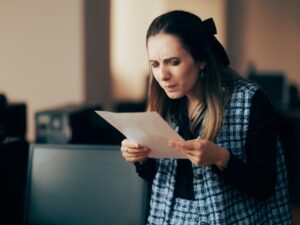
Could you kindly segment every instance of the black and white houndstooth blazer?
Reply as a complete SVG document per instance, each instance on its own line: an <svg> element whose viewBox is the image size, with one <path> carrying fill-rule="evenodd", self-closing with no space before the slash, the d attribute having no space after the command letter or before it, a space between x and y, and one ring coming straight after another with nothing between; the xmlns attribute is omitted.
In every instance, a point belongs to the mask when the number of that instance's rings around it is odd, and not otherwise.
<svg viewBox="0 0 300 225"><path fill-rule="evenodd" d="M288 201L287 178L283 151L278 140L276 160L277 166L277 179L275 188L275 192L272 197L262 201L253 198L236 188L228 181L219 176L214 170L212 166L193 166L194 179L193 182L195 197L199 214L198 222L192 224L201 224L201 221L206 221L206 224L217 225L230 225L228 224L255 225L264 224L277 225L282 224L287 225L291 223ZM219 133L215 141L216 144L225 148L244 161L246 161L245 146L250 115L251 101L254 93L260 88L254 84L243 81L239 81L236 85L234 92L228 105L225 110L223 123ZM175 183L176 159L160 159L156 161L158 169L152 185L152 191L148 221L148 225L165 225L170 224L171 216L174 209L174 198L173 198ZM180 207L189 208L182 211L195 211L195 202ZM177 213L178 220L178 224L190 224L181 220ZM196 174L202 174L202 178L198 180Z"/></svg>

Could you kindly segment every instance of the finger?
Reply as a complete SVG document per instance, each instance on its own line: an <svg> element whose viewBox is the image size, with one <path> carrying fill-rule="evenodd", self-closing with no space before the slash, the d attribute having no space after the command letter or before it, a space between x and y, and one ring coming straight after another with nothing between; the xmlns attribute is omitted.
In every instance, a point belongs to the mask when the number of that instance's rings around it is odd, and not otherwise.
<svg viewBox="0 0 300 225"><path fill-rule="evenodd" d="M128 157L125 159L129 162L133 162L142 161L147 157L145 156L141 156L137 157Z"/></svg>
<svg viewBox="0 0 300 225"><path fill-rule="evenodd" d="M136 149L134 148L128 148L128 152L133 153L148 152L150 151L150 149L146 147L141 147Z"/></svg>
<svg viewBox="0 0 300 225"><path fill-rule="evenodd" d="M196 158L194 155L192 155L191 151L182 150L178 150L184 155L185 155L185 157L193 163L195 162Z"/></svg>
<svg viewBox="0 0 300 225"><path fill-rule="evenodd" d="M196 156L196 151L193 149L183 149L183 150L187 155L192 156Z"/></svg>
<svg viewBox="0 0 300 225"><path fill-rule="evenodd" d="M145 157L149 155L149 152L144 152L134 153L130 153L124 152L123 155L125 157L130 157L128 158L133 157Z"/></svg>
<svg viewBox="0 0 300 225"><path fill-rule="evenodd" d="M128 151L128 147L126 146L121 146L121 152L125 152L124 153Z"/></svg>
<svg viewBox="0 0 300 225"><path fill-rule="evenodd" d="M193 164L198 166L200 165L199 160L196 154L192 154L194 153L191 151L188 152L184 150L178 150L183 154L184 154L186 158L192 162Z"/></svg>
<svg viewBox="0 0 300 225"><path fill-rule="evenodd" d="M194 146L190 141L189 143L185 142L187 144L181 145L176 145L178 146L173 148L175 148L181 153L195 165L199 166L200 164L200 163L197 151L193 148L186 148L189 147L194 147ZM181 140L180 142L182 142ZM173 140L172 141L173 143Z"/></svg>
<svg viewBox="0 0 300 225"><path fill-rule="evenodd" d="M147 153L151 150L150 149L146 147L141 148L137 148L136 150L136 148L122 147L121 146L121 151L124 152L131 154Z"/></svg>
<svg viewBox="0 0 300 225"><path fill-rule="evenodd" d="M138 148L133 148L126 145L122 145L121 147L121 151L124 152L141 151L140 150L142 149Z"/></svg>
<svg viewBox="0 0 300 225"><path fill-rule="evenodd" d="M170 140L168 143L169 146L173 148L180 149L194 149L194 145L193 142L183 141L174 140Z"/></svg>
<svg viewBox="0 0 300 225"><path fill-rule="evenodd" d="M132 161L132 159L144 157L148 157L149 153L150 153L150 149L147 149L149 150L137 152L133 153L125 151L122 151L122 156L128 161Z"/></svg>
<svg viewBox="0 0 300 225"><path fill-rule="evenodd" d="M180 153L184 155L188 158L189 157L191 157L195 155L195 151L194 151L191 149L177 149Z"/></svg>
<svg viewBox="0 0 300 225"><path fill-rule="evenodd" d="M131 148L137 148L142 147L137 143L128 139L124 139L121 143L122 146L125 146Z"/></svg>

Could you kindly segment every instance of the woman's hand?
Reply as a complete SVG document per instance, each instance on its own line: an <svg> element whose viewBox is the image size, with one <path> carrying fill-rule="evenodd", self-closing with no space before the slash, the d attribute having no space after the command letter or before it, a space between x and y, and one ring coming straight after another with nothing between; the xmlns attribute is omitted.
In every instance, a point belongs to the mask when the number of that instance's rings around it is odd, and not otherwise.
<svg viewBox="0 0 300 225"><path fill-rule="evenodd" d="M127 139L124 139L121 143L121 148L122 156L124 157L126 161L131 162L143 162L147 157L149 154L151 150L148 147L142 146L138 144Z"/></svg>
<svg viewBox="0 0 300 225"><path fill-rule="evenodd" d="M193 139L195 140L186 141L170 140L169 142L169 146L173 148L177 149L196 165L198 166L203 165L216 165L219 169L223 170L226 167L230 157L230 155L229 151L213 143L213 142L201 139Z"/></svg>

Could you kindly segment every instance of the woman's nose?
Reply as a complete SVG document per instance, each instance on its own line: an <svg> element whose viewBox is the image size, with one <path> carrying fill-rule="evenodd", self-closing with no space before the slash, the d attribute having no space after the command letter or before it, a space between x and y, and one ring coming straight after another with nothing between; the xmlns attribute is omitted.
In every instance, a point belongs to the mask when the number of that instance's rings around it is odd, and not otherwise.
<svg viewBox="0 0 300 225"><path fill-rule="evenodd" d="M165 81L170 79L171 78L171 74L167 67L166 66L162 66L160 67L159 76L160 80Z"/></svg>

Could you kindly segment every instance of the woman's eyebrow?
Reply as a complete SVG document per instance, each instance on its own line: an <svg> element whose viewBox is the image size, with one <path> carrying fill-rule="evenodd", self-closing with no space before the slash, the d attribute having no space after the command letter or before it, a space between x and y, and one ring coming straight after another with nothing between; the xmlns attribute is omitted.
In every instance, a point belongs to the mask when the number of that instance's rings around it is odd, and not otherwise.
<svg viewBox="0 0 300 225"><path fill-rule="evenodd" d="M167 63L172 60L177 59L177 60L181 58L178 57L169 57L162 60L164 61L162 62ZM157 60L149 59L149 62L157 62Z"/></svg>
<svg viewBox="0 0 300 225"><path fill-rule="evenodd" d="M170 58L165 58L163 61L167 63L168 62L172 60L176 59L176 60L180 58L178 57L168 57Z"/></svg>

